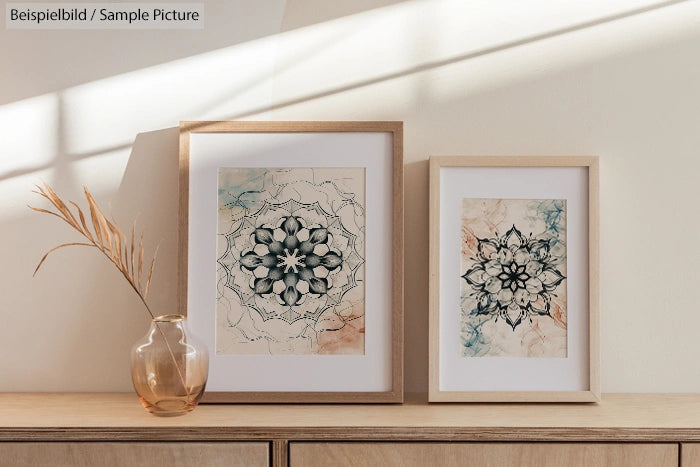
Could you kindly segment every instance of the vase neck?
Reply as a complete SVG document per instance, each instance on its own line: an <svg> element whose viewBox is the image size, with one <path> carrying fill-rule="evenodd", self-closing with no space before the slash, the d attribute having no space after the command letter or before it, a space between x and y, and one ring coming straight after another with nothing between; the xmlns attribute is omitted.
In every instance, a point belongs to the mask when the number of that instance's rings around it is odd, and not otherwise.
<svg viewBox="0 0 700 467"><path fill-rule="evenodd" d="M161 334L167 338L168 340L173 339L179 340L183 336L187 334L187 320L181 315L162 315L152 319L151 322L149 333L153 336Z"/></svg>
<svg viewBox="0 0 700 467"><path fill-rule="evenodd" d="M151 322L158 323L172 323L181 322L187 319L183 315L175 314L169 314L165 315L161 315L153 318Z"/></svg>

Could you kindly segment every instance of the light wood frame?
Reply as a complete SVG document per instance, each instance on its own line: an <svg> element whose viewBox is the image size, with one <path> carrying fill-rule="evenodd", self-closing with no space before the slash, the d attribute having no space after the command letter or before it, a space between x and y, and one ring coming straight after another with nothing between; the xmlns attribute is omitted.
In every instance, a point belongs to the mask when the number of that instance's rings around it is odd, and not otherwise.
<svg viewBox="0 0 700 467"><path fill-rule="evenodd" d="M347 132L370 133L389 133L392 137L392 181L392 203L392 263L391 267L393 279L391 293L392 299L391 322L392 339L391 348L391 390L384 392L277 392L270 391L242 392L205 392L202 403L399 403L403 403L403 280L403 244L404 240L403 219L403 122L389 121L281 121L277 122L239 121L184 121L180 123L179 150L179 213L178 246L178 312L187 316L188 278L188 247L190 134L197 133L341 133Z"/></svg>
<svg viewBox="0 0 700 467"><path fill-rule="evenodd" d="M559 157L523 156L432 156L430 160L430 183L429 206L430 211L429 280L429 402L600 402L600 369L599 320L599 167L598 158L594 156L563 156ZM575 391L445 391L440 389L439 357L440 281L440 181L442 167L585 167L588 171L588 258L589 262L588 279L589 307L588 314L589 334L588 338L589 352L589 390Z"/></svg>

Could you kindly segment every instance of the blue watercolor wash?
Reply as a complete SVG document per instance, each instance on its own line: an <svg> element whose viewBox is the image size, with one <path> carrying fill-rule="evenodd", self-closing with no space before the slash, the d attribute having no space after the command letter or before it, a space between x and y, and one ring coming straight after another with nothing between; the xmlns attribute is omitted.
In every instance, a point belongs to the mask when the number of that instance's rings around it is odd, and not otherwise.
<svg viewBox="0 0 700 467"><path fill-rule="evenodd" d="M232 170L245 171L245 175L238 183L222 185L218 186L218 198L220 208L227 207L239 206L246 210L255 205L260 203L262 199L262 193L265 177L270 170L262 168L232 169L222 168L218 170Z"/></svg>
<svg viewBox="0 0 700 467"><path fill-rule="evenodd" d="M558 237L566 230L565 219L565 200L543 200L536 206L537 217L543 220L546 228L545 233L549 233L554 238Z"/></svg>
<svg viewBox="0 0 700 467"><path fill-rule="evenodd" d="M462 327L460 335L463 349L462 355L465 357L478 357L488 355L491 349L491 344L483 333L481 328L487 322L491 320L490 316L479 315L478 311L475 307L469 314L463 312L462 321Z"/></svg>

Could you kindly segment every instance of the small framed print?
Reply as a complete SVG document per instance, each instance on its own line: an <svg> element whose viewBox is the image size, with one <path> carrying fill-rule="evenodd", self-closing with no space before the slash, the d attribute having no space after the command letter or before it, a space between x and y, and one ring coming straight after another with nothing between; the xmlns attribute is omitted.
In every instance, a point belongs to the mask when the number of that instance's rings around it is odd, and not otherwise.
<svg viewBox="0 0 700 467"><path fill-rule="evenodd" d="M434 402L598 402L600 394L599 369L598 255L598 159L594 157L478 157L441 156L430 158L430 242L429 401Z"/></svg>
<svg viewBox="0 0 700 467"><path fill-rule="evenodd" d="M403 201L402 122L181 122L180 131L179 310L187 316L191 331L206 342L210 355L210 374L203 402L304 402L308 403L353 402L403 402Z"/></svg>

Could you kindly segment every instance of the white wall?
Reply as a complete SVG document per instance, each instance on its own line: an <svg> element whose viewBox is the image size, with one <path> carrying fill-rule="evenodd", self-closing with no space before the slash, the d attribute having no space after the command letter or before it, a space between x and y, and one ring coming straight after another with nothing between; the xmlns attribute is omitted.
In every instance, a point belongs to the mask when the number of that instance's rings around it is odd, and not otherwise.
<svg viewBox="0 0 700 467"><path fill-rule="evenodd" d="M603 391L612 392L696 392L700 384L697 332L700 322L696 296L700 256L699 161L700 5L699 1L601 0L574 3L549 0L396 1L326 2L315 0L206 2L206 28L202 31L0 31L0 338L0 391L129 391L128 348L147 328L146 314L116 272L92 251L57 251L34 280L31 273L45 249L76 237L56 220L30 212L25 204L42 204L29 190L43 178L64 195L78 201L84 183L127 226L136 215L146 228L147 247L162 243L151 296L157 311L174 311L177 210L177 122L184 119L401 120L405 122L406 225L406 389L410 392L427 390L427 161L429 154L514 155L595 154L601 156L601 295Z"/></svg>

